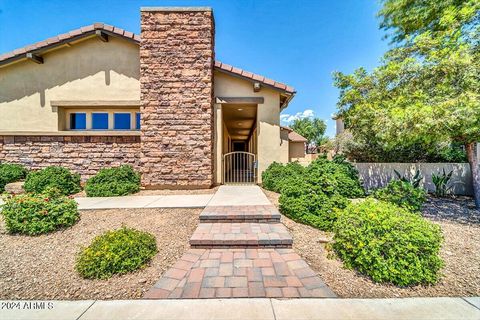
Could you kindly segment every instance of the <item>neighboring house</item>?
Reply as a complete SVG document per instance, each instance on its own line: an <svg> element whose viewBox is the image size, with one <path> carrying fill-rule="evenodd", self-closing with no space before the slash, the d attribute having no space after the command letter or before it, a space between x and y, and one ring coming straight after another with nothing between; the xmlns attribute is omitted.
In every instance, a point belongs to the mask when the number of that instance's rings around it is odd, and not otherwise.
<svg viewBox="0 0 480 320"><path fill-rule="evenodd" d="M261 182L261 173L274 161L285 163L300 156L298 137L284 139L280 125L280 112L288 106L295 93L292 87L214 60L214 23L212 10L208 8L141 8L141 37L125 30L99 23L63 34L0 56L0 161L19 162L35 169L51 165L60 165L78 171L84 180L103 167L129 163L142 173L142 182L146 188L206 188L216 184L235 182Z"/></svg>
<svg viewBox="0 0 480 320"><path fill-rule="evenodd" d="M306 155L306 147L307 139L291 129L292 128L282 126L281 128L282 138L286 135L286 139L288 139L288 148L289 162L297 161L301 162L305 161Z"/></svg>

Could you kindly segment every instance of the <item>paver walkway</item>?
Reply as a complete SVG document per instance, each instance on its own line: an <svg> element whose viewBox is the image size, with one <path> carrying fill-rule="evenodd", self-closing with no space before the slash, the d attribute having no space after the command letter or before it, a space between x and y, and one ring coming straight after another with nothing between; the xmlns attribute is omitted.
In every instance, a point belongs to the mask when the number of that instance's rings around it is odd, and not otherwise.
<svg viewBox="0 0 480 320"><path fill-rule="evenodd" d="M156 284L143 297L149 299L237 298L256 297L288 298L313 297L319 298L336 296L315 273L302 258L291 249L293 241L286 227L280 223L280 213L268 200L258 186L221 186L200 215L200 222L190 240L191 249L182 256L171 269L167 270Z"/></svg>

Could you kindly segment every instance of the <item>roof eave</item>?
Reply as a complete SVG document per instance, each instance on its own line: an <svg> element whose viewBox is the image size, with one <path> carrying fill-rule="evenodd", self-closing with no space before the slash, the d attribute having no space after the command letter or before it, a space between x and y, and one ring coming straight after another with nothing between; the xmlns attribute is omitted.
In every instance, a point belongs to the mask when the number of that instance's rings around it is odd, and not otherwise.
<svg viewBox="0 0 480 320"><path fill-rule="evenodd" d="M85 40L94 36L98 30L109 36L118 37L137 44L140 44L140 39L137 35L130 33L132 37L123 35L125 31L111 26L98 23L96 24L78 29L71 32L78 32L78 34L66 36L62 39L59 38L51 40L48 39L44 41L18 49L19 53L15 54L5 59L0 59L0 66L4 66L12 64L19 61L22 61L27 58L27 54L32 53L30 54L41 55L43 53L70 43L85 39ZM40 45L40 47L28 50L29 47L35 47ZM8 55L13 53L7 53L3 55Z"/></svg>

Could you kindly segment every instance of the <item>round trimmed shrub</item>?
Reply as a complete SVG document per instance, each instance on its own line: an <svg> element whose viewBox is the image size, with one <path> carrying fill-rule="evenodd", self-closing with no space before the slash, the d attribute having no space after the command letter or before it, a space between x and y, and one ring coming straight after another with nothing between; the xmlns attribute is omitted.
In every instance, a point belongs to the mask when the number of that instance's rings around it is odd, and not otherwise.
<svg viewBox="0 0 480 320"><path fill-rule="evenodd" d="M7 231L12 234L17 233L31 235L37 235L50 232L71 226L79 220L78 205L74 200L60 194L58 190L47 189L45 193L39 194L30 193L6 197L1 213L4 217Z"/></svg>
<svg viewBox="0 0 480 320"><path fill-rule="evenodd" d="M285 165L275 162L273 162L262 174L262 184L265 189L276 192L281 192L282 187L287 184L289 184L289 180L293 177L304 175L305 169L302 165L297 162L292 162Z"/></svg>
<svg viewBox="0 0 480 320"><path fill-rule="evenodd" d="M51 166L44 169L28 173L24 185L24 190L28 192L42 193L48 188L57 188L64 195L69 195L77 193L81 191L80 180L80 174L70 172L67 168L56 166Z"/></svg>
<svg viewBox="0 0 480 320"><path fill-rule="evenodd" d="M356 198L365 196L364 190L360 182L357 171L352 165L347 162L341 162L339 163L327 160L326 158L318 158L307 167L305 175L308 182L315 188L316 192L322 192L328 195L338 194L348 198Z"/></svg>
<svg viewBox="0 0 480 320"><path fill-rule="evenodd" d="M335 234L333 248L344 263L346 267L355 269L359 272L370 277L375 282L386 282L401 286L408 286L420 284L432 284L438 281L443 262L439 256L439 252L443 239L440 227L416 214L391 203L376 200L371 198L359 203L351 204L341 212L334 226Z"/></svg>
<svg viewBox="0 0 480 320"><path fill-rule="evenodd" d="M101 197L122 196L138 192L140 189L140 174L134 171L132 167L128 165L123 165L119 167L101 169L95 176L87 180L85 187L85 190L88 197Z"/></svg>
<svg viewBox="0 0 480 320"><path fill-rule="evenodd" d="M391 180L386 187L375 190L372 195L376 199L384 201L393 203L408 210L413 211L419 211L426 200L426 191L421 188L416 188L410 183L405 181L397 180Z"/></svg>
<svg viewBox="0 0 480 320"><path fill-rule="evenodd" d="M301 190L298 194L294 193L302 188L302 186L296 190L292 190L293 188L289 188L286 193L282 193L279 200L280 211L288 217L295 221L312 226L321 230L330 231L333 229L333 225L337 218L338 214L338 208L344 208L349 204L349 200L339 195L328 196L323 193L302 193Z"/></svg>
<svg viewBox="0 0 480 320"><path fill-rule="evenodd" d="M148 233L125 227L113 231L109 231L102 235L96 237L88 247L82 249L77 259L76 265L76 269L82 277L92 279L105 279L109 278L115 274L124 274L136 270L145 266L157 252L156 240L154 236Z"/></svg>
<svg viewBox="0 0 480 320"><path fill-rule="evenodd" d="M28 172L26 168L23 165L10 163L1 163L0 166L0 192L3 192L6 184L13 182L18 181L25 178Z"/></svg>

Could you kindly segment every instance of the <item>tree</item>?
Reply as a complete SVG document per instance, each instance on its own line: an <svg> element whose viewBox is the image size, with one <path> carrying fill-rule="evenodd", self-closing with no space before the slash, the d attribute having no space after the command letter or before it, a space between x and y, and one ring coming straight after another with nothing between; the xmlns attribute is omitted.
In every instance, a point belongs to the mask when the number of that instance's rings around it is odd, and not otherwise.
<svg viewBox="0 0 480 320"><path fill-rule="evenodd" d="M307 139L306 148L306 153L314 153L311 151L318 151L319 148L328 141L328 137L324 136L326 129L326 125L325 121L317 118L303 118L301 119L296 119L292 124L291 128L296 132Z"/></svg>
<svg viewBox="0 0 480 320"><path fill-rule="evenodd" d="M472 179L476 206L480 209L480 169L475 153L476 143L480 138L480 0L383 0L379 15L382 20L381 28L391 32L392 47L384 56L381 65L370 73L361 67L349 75L334 73L335 85L341 90L338 105L339 111L354 136L362 141L374 141L391 149L400 144L404 145L427 144L448 140L464 144L472 173Z"/></svg>

